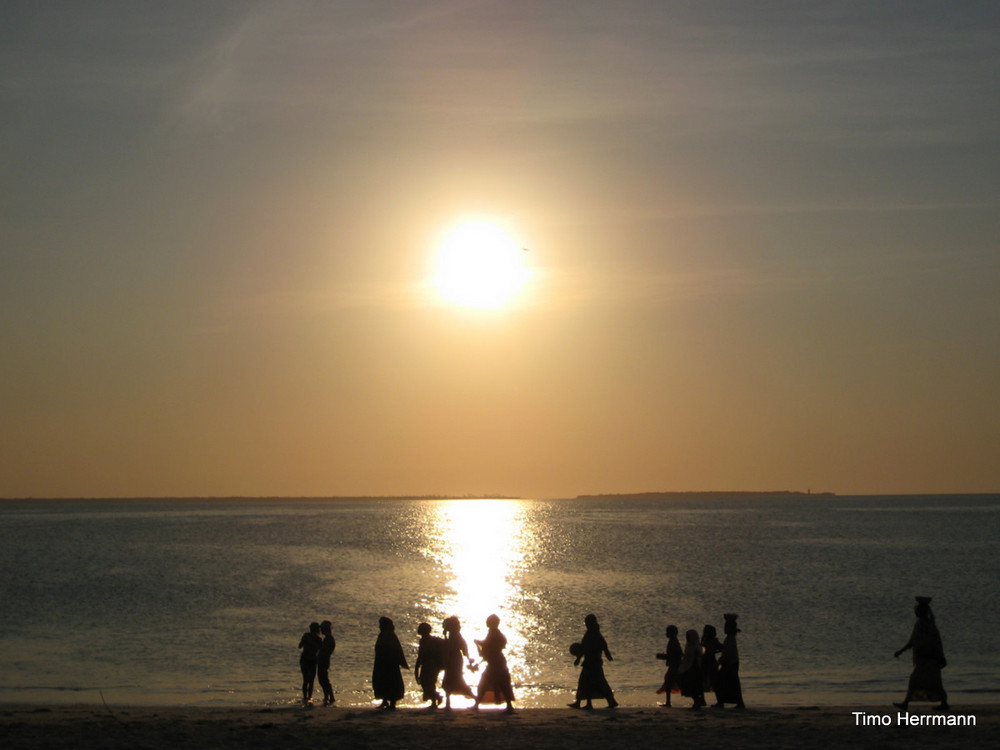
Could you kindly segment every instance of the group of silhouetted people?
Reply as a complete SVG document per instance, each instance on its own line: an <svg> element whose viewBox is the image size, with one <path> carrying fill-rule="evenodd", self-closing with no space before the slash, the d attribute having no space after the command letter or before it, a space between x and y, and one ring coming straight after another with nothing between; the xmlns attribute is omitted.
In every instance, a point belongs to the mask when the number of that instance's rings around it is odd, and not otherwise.
<svg viewBox="0 0 1000 750"><path fill-rule="evenodd" d="M481 660L486 665L475 693L465 680L464 673L466 659L470 670L477 671L479 666L469 655L468 646L461 633L461 624L457 617L449 617L443 621L443 637L434 636L429 622L420 623L417 631L420 637L414 675L421 688L423 700L430 702L430 708L437 708L444 700L445 708L450 709L452 695L459 695L475 699L474 708L478 709L480 703L506 703L506 711L513 711L513 690L504 652L508 640L499 629L500 618L491 614L486 621L488 632L484 640L474 640ZM379 621L380 632L375 647L375 659L372 681L375 697L381 700L380 708L392 711L405 692L401 669L409 668L391 619L383 616ZM441 684L444 694L438 691L438 678L443 673Z"/></svg>
<svg viewBox="0 0 1000 750"><path fill-rule="evenodd" d="M476 710L482 702L505 704L508 712L513 711L514 696L511 678L504 652L508 641L499 629L500 619L495 613L486 619L487 635L483 640L475 640L481 662L477 662L470 657L467 643L462 635L459 618L452 616L443 620L443 637L434 636L429 622L420 623L417 631L420 637L414 675L421 688L423 700L430 702L430 708L437 708L443 701L446 709L450 709L452 695L474 698ZM410 669L392 619L382 616L379 620L379 634L375 642L372 687L381 709L394 710L398 701L404 697L406 691L401 669ZM330 658L335 648L330 621L313 623L299 641L303 704L311 706L314 682L317 677L324 692L323 706L332 705L335 701L329 677ZM466 662L470 671L478 671L480 663L486 665L475 692L463 677ZM442 693L437 689L440 676Z"/></svg>
<svg viewBox="0 0 1000 750"><path fill-rule="evenodd" d="M737 613L728 613L723 616L725 621L724 629L725 639L720 644L715 626L705 625L700 639L696 629L686 631L684 648L679 644L678 629L674 624L666 628L667 650L656 655L658 659L666 661L667 669L663 683L657 693L666 695L664 706L671 706L671 694L678 692L683 696L692 698L692 709L699 710L706 705L705 692L714 692L716 701L713 705L720 708L730 703L741 709L745 708L739 676L739 657L736 636L740 631L737 625Z"/></svg>
<svg viewBox="0 0 1000 750"><path fill-rule="evenodd" d="M487 636L475 641L480 663L471 657L458 617L447 617L442 624L443 637L435 636L429 623L423 622L418 626L419 641L414 675L430 708L451 708L452 695L474 699L475 710L483 703L505 704L507 712L513 711L514 692L505 654L507 639L499 629L500 619L495 613L486 619ZM739 709L745 708L739 674L737 613L725 613L723 626L724 638L720 643L715 626L705 624L700 638L696 629L687 629L682 647L676 624L666 627L667 647L655 657L666 662L667 669L657 694L666 696L663 706L671 706L671 695L677 693L692 700L693 711L707 706L706 694L714 693L716 708L730 704ZM946 662L928 597L917 597L916 621L910 640L894 656L912 648L914 664L906 696L897 706L905 710L910 701L940 701L939 709L950 710L940 674ZM594 698L605 700L610 709L619 705L604 674L603 659L614 660L594 614L588 614L584 621L586 629L581 640L570 645L570 652L581 669L572 708L590 710ZM372 686L381 709L393 710L406 693L401 669L410 669L391 618L381 617L375 646ZM324 707L336 702L329 677L330 659L336 647L329 620L312 624L299 641L303 704L310 705L317 676L324 695ZM481 665L486 665L476 691L465 681L464 669L476 672Z"/></svg>

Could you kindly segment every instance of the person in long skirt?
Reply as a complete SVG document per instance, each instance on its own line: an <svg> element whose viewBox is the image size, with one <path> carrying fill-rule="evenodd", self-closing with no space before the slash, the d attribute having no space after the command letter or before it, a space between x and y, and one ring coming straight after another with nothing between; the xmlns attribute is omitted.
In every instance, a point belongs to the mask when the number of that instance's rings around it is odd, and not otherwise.
<svg viewBox="0 0 1000 750"><path fill-rule="evenodd" d="M317 671L318 656L322 643L319 633L320 627L319 623L314 622L309 625L309 630L302 635L298 647L301 651L299 663L302 676L302 697L304 706L310 705Z"/></svg>
<svg viewBox="0 0 1000 750"><path fill-rule="evenodd" d="M940 635L930 605L931 597L916 597L917 604L914 610L917 619L909 640L902 648L895 652L896 659L909 648L913 650L913 670L910 675L907 692L903 701L894 705L906 711L911 701L939 701L938 710L950 711L946 692L943 686L941 671L947 664Z"/></svg>
<svg viewBox="0 0 1000 750"><path fill-rule="evenodd" d="M419 642L417 658L414 669L415 678L422 689L423 700L431 702L430 708L435 710L443 699L437 688L438 677L443 667L445 640L432 635L430 623L422 622L418 627L418 633L421 637Z"/></svg>
<svg viewBox="0 0 1000 750"><path fill-rule="evenodd" d="M575 665L579 665L582 659L583 663L574 702L569 704L572 708L582 708L592 710L592 699L596 697L605 699L610 708L615 708L618 704L604 674L602 656L606 656L609 661L613 660L606 641L601 632L596 615L588 614L585 618L586 631L581 642Z"/></svg>
<svg viewBox="0 0 1000 750"><path fill-rule="evenodd" d="M442 685L445 695L445 709L451 709L451 695L460 695L469 698L475 697L471 687L467 683L464 677L464 666L466 659L471 669L473 662L469 655L467 644L461 633L461 624L458 617L453 616L445 619L443 623L445 638Z"/></svg>
<svg viewBox="0 0 1000 750"><path fill-rule="evenodd" d="M722 651L722 645L717 636L716 628L709 624L705 624L701 638L702 654L703 686L706 694L715 690L719 666L717 656Z"/></svg>
<svg viewBox="0 0 1000 750"><path fill-rule="evenodd" d="M745 708L739 675L739 657L736 636L740 631L737 625L737 613L728 613L724 615L725 621L724 628L725 638L723 643L719 661L719 671L717 676L715 689L717 701L715 706L721 708L727 703L733 703L739 709Z"/></svg>
<svg viewBox="0 0 1000 750"><path fill-rule="evenodd" d="M380 631L374 648L375 652L372 681L375 698L381 700L380 709L395 710L397 701L403 698L405 691L401 668L409 669L402 647L394 629L394 622L389 617L380 617L379 622Z"/></svg>
<svg viewBox="0 0 1000 750"><path fill-rule="evenodd" d="M667 667L661 687L657 690L657 694L665 694L665 703L659 705L666 707L671 706L671 693L680 691L679 680L679 671L684 655L684 651L678 640L678 629L675 624L666 627L667 646L666 651L656 654L656 658L665 661Z"/></svg>
<svg viewBox="0 0 1000 750"><path fill-rule="evenodd" d="M329 675L332 655L336 647L336 641L332 634L332 623L326 620L319 624L322 637L322 642L318 653L317 666L317 674L320 685L324 693L323 705L328 706L334 703L335 699Z"/></svg>
<svg viewBox="0 0 1000 750"><path fill-rule="evenodd" d="M692 710L699 710L705 705L702 670L702 653L698 633L695 629L686 630L686 640L684 654L679 670L681 690L682 695L693 699Z"/></svg>
<svg viewBox="0 0 1000 750"><path fill-rule="evenodd" d="M514 711L512 703L514 699L511 678L504 653L507 642L506 638L499 628L500 618L494 614L488 617L486 621L488 631L485 639L476 641L481 656L487 665L481 677L475 701L474 708L478 709L481 703L506 703L506 710L509 714Z"/></svg>

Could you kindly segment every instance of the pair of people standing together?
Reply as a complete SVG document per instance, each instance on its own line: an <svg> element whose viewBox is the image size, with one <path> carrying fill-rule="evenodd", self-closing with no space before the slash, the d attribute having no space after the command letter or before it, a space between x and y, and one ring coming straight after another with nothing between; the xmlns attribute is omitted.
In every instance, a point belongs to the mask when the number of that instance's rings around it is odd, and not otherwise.
<svg viewBox="0 0 1000 750"><path fill-rule="evenodd" d="M324 694L323 706L333 705L335 699L329 676L331 658L337 644L332 634L332 625L329 620L321 623L311 623L308 630L301 638L298 647L301 651L300 658L300 667L303 679L302 687L303 705L310 705L315 683L317 676Z"/></svg>

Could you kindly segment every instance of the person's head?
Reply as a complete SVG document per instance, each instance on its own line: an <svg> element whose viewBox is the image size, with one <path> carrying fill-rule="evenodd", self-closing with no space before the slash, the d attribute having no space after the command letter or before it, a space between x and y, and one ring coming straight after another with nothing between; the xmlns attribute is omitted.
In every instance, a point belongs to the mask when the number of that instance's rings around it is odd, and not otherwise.
<svg viewBox="0 0 1000 750"><path fill-rule="evenodd" d="M709 640L713 639L717 637L717 632L715 627L707 623L704 627L702 635L703 640Z"/></svg>
<svg viewBox="0 0 1000 750"><path fill-rule="evenodd" d="M332 635L332 623L328 620L324 620L320 625L320 631L325 635Z"/></svg>
<svg viewBox="0 0 1000 750"><path fill-rule="evenodd" d="M309 625L309 629L311 633L316 634L320 633L320 627L319 623L314 622Z"/></svg>
<svg viewBox="0 0 1000 750"><path fill-rule="evenodd" d="M589 614L585 616L585 626L589 629L598 627L598 621L595 614Z"/></svg>
<svg viewBox="0 0 1000 750"><path fill-rule="evenodd" d="M921 619L932 618L932 614L930 606L931 598L929 597L916 597L917 604L914 609L916 616Z"/></svg>
<svg viewBox="0 0 1000 750"><path fill-rule="evenodd" d="M497 628L500 623L500 618L495 614L491 614L486 620L486 624L488 628Z"/></svg>
<svg viewBox="0 0 1000 750"><path fill-rule="evenodd" d="M699 644L699 638L697 630L693 629L686 630L686 640L688 644Z"/></svg>
<svg viewBox="0 0 1000 750"><path fill-rule="evenodd" d="M724 631L727 635L734 635L740 631L737 625L737 619L738 615L734 613L727 613L723 615L725 620Z"/></svg>
<svg viewBox="0 0 1000 750"><path fill-rule="evenodd" d="M379 618L379 627L380 631L394 631L394 622L389 618L384 616Z"/></svg>
<svg viewBox="0 0 1000 750"><path fill-rule="evenodd" d="M679 632L677 626L671 624L666 627L666 636L669 638L676 638Z"/></svg>
<svg viewBox="0 0 1000 750"><path fill-rule="evenodd" d="M427 636L431 634L431 627L429 623L423 622L418 625L417 633L422 636Z"/></svg>

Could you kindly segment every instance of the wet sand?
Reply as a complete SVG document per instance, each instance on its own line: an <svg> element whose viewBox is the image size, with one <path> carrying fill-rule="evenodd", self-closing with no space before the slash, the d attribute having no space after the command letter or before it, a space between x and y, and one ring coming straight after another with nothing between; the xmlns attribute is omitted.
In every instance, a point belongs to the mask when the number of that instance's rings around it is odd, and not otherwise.
<svg viewBox="0 0 1000 750"><path fill-rule="evenodd" d="M108 750L223 748L278 748L320 746L354 749L414 750L419 748L477 750L484 748L519 750L546 748L573 750L581 747L646 749L767 748L778 750L807 747L902 748L916 744L928 748L1000 748L1000 703L954 708L954 717L974 717L975 726L936 726L899 724L898 710L889 706L759 708L692 711L683 707L599 709L589 712L567 709L521 709L510 715L492 710L431 711L408 708L389 713L367 708L238 708L4 704L0 706L0 741L7 750L26 748L102 748ZM939 715L929 705L913 705L911 715L931 717ZM855 717L855 710L867 716L889 717L890 726L873 725L874 720Z"/></svg>

